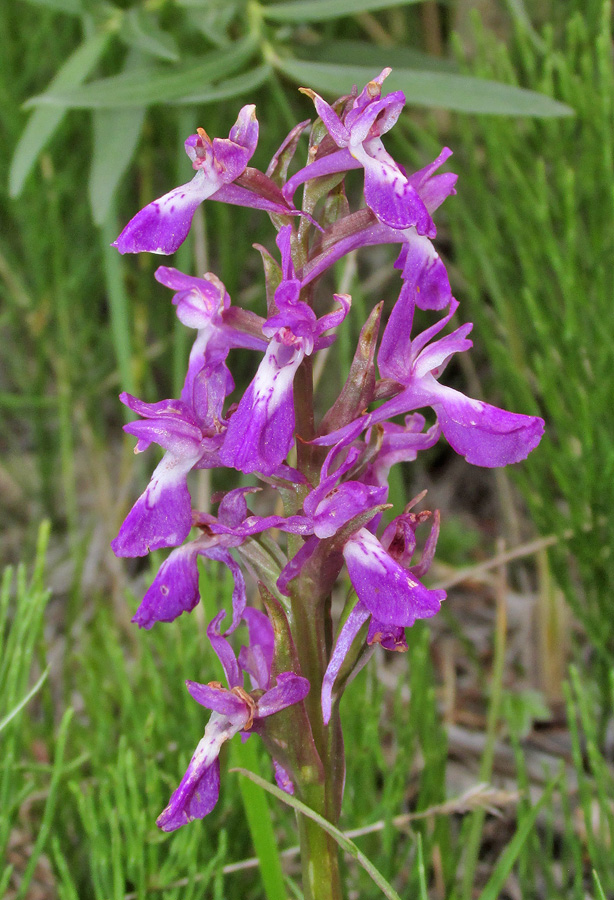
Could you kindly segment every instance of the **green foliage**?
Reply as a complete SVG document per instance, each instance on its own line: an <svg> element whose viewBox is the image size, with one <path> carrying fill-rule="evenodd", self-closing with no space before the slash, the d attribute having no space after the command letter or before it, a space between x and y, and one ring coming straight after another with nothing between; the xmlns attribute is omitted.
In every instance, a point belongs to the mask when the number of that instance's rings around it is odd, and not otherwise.
<svg viewBox="0 0 614 900"><path fill-rule="evenodd" d="M518 479L540 532L559 535L561 543L551 555L556 574L576 615L601 655L602 685L614 651L614 627L609 600L614 587L614 520L611 514L614 502L614 422L611 399L611 349L614 333L611 305L614 294L613 188L614 80L611 52L611 7L607 1L578 2L560 9L538 46L520 23L507 49L479 30L479 55L474 67L477 75L519 82L562 99L576 110L575 120L524 120L522 124L502 118L458 120L461 139L458 146L459 196L449 209L457 263L463 279L459 297L466 300L476 323L476 339L488 350L494 380L505 402L526 413L542 413L546 419L546 436L539 449L518 470Z"/></svg>
<svg viewBox="0 0 614 900"><path fill-rule="evenodd" d="M356 58L373 74L387 63L402 71L403 88L434 86L429 102L441 103L441 90L467 107L466 90L481 91L495 111L562 111L548 97L574 108L576 118L507 120L500 117L454 119L459 195L449 206L461 299L471 306L503 400L521 412L546 412L549 438L517 474L539 528L562 538L552 564L588 636L591 667L573 673L565 694L573 754L562 779L542 801L530 789L524 738L530 723L544 713L536 696L491 693L491 728L481 770L491 774L493 738L509 730L520 794L514 833L483 886L476 864L485 860L488 817L469 814L476 878L466 878L473 895L502 896L511 871L522 896L567 900L614 896L612 774L603 740L607 711L614 707L611 658L614 629L610 612L614 436L609 399L613 283L612 72L608 6L596 0L566 4L542 38L520 20L507 50L483 34L473 82L460 80L453 61L428 57L402 37L391 47L368 43L349 4L302 2L264 5L197 2L94 4L71 0L32 0L0 7L8 78L0 86L0 177L15 196L0 195L4 231L0 248L2 367L0 398L6 466L32 503L72 529L70 556L77 573L90 539L82 511L98 472L116 464L108 458L109 421L120 419L115 397L120 388L158 397L161 385L176 394L187 359L186 333L176 329L168 294L150 282L156 260L121 260L108 244L139 206L192 175L181 144L203 115L210 134L226 134L240 103L256 99L263 130L255 164L263 168L279 142L279 121L292 125L301 107L294 84L318 72L338 77L343 91L353 82ZM31 580L22 567L5 574L0 597L0 856L27 809L32 848L18 896L25 896L42 854L50 859L59 900L146 898L244 900L301 895L291 875L279 876L279 851L296 843L293 814L260 793L251 824L225 754L221 802L209 818L167 837L156 831L155 820L184 771L207 717L181 686L186 677L208 681L213 671L200 612L145 634L127 632L111 609L107 592L85 596L75 575L64 611L68 657L46 677L44 530ZM349 767L341 828L379 827L353 840L400 896L427 898L437 871L449 900L462 882L468 830L458 814L432 813L403 830L393 820L397 814L429 810L448 800L446 734L440 718L427 629L416 625L405 660L395 660L396 691L388 690L372 667L360 673L341 703ZM248 307L256 300L252 240L271 241L249 211L210 205L198 226L221 243L202 264L219 272L235 300ZM461 565L477 537L447 522L442 540L443 559ZM377 14L391 33L421 34L415 5ZM367 900L380 896L366 872L349 860L345 872L348 888ZM271 781L270 763L253 737L239 762ZM228 587L211 573L202 588L213 609L225 599ZM360 319L372 298L355 278L350 288ZM173 262L189 272L198 266L188 241ZM95 499L96 517L113 518L110 501L103 488ZM353 344L345 335L334 352L347 372ZM236 866L256 852L268 876ZM41 101L27 118L18 105L35 93ZM128 488L119 465L112 502ZM15 873L0 869L0 897ZM406 490L400 477L392 492L400 505ZM47 762L34 759L35 740L45 748ZM181 109L147 111L151 103L176 105ZM383 4L366 0L360 11L378 10Z"/></svg>
<svg viewBox="0 0 614 900"><path fill-rule="evenodd" d="M10 175L10 194L18 197L39 153L56 130L69 108L120 110L163 103L210 103L239 96L262 83L275 81L275 68L297 83L308 81L315 88L334 93L345 92L352 83L365 83L381 61L368 68L339 64L332 44L325 59L316 64L294 59L301 34L284 35L275 23L296 25L333 20L383 8L413 5L421 0L360 0L359 4L340 0L301 0L264 6L253 0L246 5L172 4L175 8L166 15L156 4L135 4L125 9L102 2L82 6L76 2L46 4L53 9L78 16L84 39L44 92L29 99L25 105L37 107L15 150ZM393 88L407 90L409 103L481 112L553 116L568 115L572 110L547 98L509 86L476 80L450 72L420 71L419 67L397 71ZM123 147L116 142L108 142L105 170L94 158L93 183L100 182L108 168L106 185L110 198L136 148L142 125L142 114L130 123L131 134ZM114 56L116 69L120 44L125 45L138 60L130 70L82 84L106 50ZM100 225L103 219L97 199L100 189L91 188L95 222ZM263 64L229 80L228 76L251 64L256 55ZM107 127L120 128L122 120L115 117L104 122ZM208 37L218 48L203 52ZM195 57L183 48L198 47Z"/></svg>
<svg viewBox="0 0 614 900"><path fill-rule="evenodd" d="M158 833L154 821L177 782L202 731L206 715L181 686L185 676L205 680L215 670L199 610L168 627L127 636L101 604L66 664L61 690L76 703L77 713L68 708L54 733L48 683L7 722L7 716L28 693L28 684L42 661L42 624L48 593L44 588L44 553L48 531L42 530L33 578L28 582L24 569L5 574L0 599L2 758L0 762L0 795L5 813L0 821L0 849L5 847L24 801L35 796L33 846L18 896L24 896L42 852L50 859L59 900L88 896L98 900L144 900L152 897L227 900L300 896L291 877L273 886L271 871L261 878L238 864L252 854L240 800L240 780L228 770L228 756L223 757L222 798L212 815L169 836ZM394 692L384 689L373 666L362 671L343 697L342 711L348 756L348 777L341 828L376 826L376 830L353 839L339 838L351 856L367 863L367 869L346 863L346 884L362 898L382 896L371 881L390 883L389 895L427 897L435 858L446 886L446 896L453 900L467 843L452 816L437 808L446 801L447 742L439 717L427 627L412 628L409 654L395 659L398 686ZM599 743L595 722L596 694L573 670L566 694L574 763L535 800L530 799L520 735L512 730L521 795L515 833L494 865L480 900L500 897L512 869L524 896L539 896L538 884L548 884L548 900L582 900L592 877L597 896L612 896L614 875L611 847L614 837L613 774ZM282 803L267 803L262 788L253 785L265 802L248 796L258 818L261 864L275 866L270 853L295 844L293 819ZM270 764L255 737L244 747L232 747L231 760L272 781ZM219 583L213 571L203 574L202 591L212 608L231 592L227 577ZM411 813L433 810L424 820L416 820L409 835L392 820L407 809L408 784L412 783ZM44 766L30 758L30 737L45 740L52 763ZM562 866L555 870L553 846L555 826ZM4 892L12 873L5 866L0 882ZM487 773L492 761L486 748L481 774ZM499 718L496 705L490 715L494 728ZM511 709L510 728L519 718ZM609 686L614 702L614 677Z"/></svg>

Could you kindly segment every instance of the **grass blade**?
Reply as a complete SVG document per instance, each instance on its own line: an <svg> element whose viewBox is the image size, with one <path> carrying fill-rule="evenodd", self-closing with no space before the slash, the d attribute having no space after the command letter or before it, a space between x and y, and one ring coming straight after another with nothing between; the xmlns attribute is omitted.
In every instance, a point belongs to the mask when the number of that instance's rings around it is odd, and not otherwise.
<svg viewBox="0 0 614 900"><path fill-rule="evenodd" d="M287 893L285 888L281 863L271 819L266 793L257 785L245 780L241 779L240 784L241 795L255 851L259 861L260 872L265 894L267 900L285 900ZM233 742L232 749L232 758L242 766L249 765L252 769L258 767L256 748L253 741L249 740L244 744Z"/></svg>
<svg viewBox="0 0 614 900"><path fill-rule="evenodd" d="M49 667L46 669L36 683L24 697L0 722L0 733L4 729L17 714L21 711L40 689L44 683L49 673Z"/></svg>
<svg viewBox="0 0 614 900"><path fill-rule="evenodd" d="M550 798L554 788L559 780L558 775L548 786L541 797L522 822L512 840L502 854L492 875L480 895L478 900L497 900L501 895L501 891L510 872L523 846L535 824L538 814Z"/></svg>
<svg viewBox="0 0 614 900"><path fill-rule="evenodd" d="M349 839L337 828L305 804L266 781L251 771L241 768L234 768L229 771L238 772L274 796L279 800L314 821L335 840L340 847L363 867L388 900L402 900L396 892L371 862L359 849L354 842Z"/></svg>
<svg viewBox="0 0 614 900"><path fill-rule="evenodd" d="M597 900L607 900L607 899L596 870L592 869L592 874L596 895Z"/></svg>
<svg viewBox="0 0 614 900"><path fill-rule="evenodd" d="M272 73L272 67L266 63L235 77L203 89L197 93L178 98L175 102L179 104L197 104L217 103L255 90L268 80Z"/></svg>

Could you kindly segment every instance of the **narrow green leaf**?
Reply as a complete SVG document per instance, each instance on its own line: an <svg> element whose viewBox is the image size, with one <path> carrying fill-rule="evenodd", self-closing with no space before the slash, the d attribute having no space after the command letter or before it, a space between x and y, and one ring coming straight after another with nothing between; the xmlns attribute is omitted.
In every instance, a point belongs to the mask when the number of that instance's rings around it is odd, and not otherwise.
<svg viewBox="0 0 614 900"><path fill-rule="evenodd" d="M181 104L200 104L215 103L256 90L269 79L273 70L269 64L262 64L247 72L202 90L195 94L178 98L174 103Z"/></svg>
<svg viewBox="0 0 614 900"><path fill-rule="evenodd" d="M65 711L58 729L52 775L42 818L38 826L37 836L22 877L20 885L15 896L15 900L23 900L35 871L38 860L50 835L55 811L60 795L60 783L64 773L64 759L69 728L75 711L70 708Z"/></svg>
<svg viewBox="0 0 614 900"><path fill-rule="evenodd" d="M0 722L0 733L9 723L27 704L30 700L40 689L44 683L49 673L49 667L46 669L36 683L25 696Z"/></svg>
<svg viewBox="0 0 614 900"><path fill-rule="evenodd" d="M407 46L378 46L367 41L353 40L332 40L321 42L309 48L308 52L302 49L297 49L297 53L304 54L308 62L326 62L334 59L335 63L350 66L359 60L362 67L373 67L374 74L386 67L430 71L445 71L458 74L458 65L452 58L436 57Z"/></svg>
<svg viewBox="0 0 614 900"><path fill-rule="evenodd" d="M246 780L241 780L240 787L244 808L255 851L259 861L260 873L265 893L266 900L287 900L280 857L271 818L268 800L265 792L258 786ZM232 761L243 766L248 765L253 769L259 767L255 744L251 739L244 744L237 741L232 743Z"/></svg>
<svg viewBox="0 0 614 900"><path fill-rule="evenodd" d="M480 895L478 900L498 900L506 880L524 844L533 828L538 815L542 808L549 800L559 777L557 776L548 786L539 800L522 821L512 840L501 855L493 873Z"/></svg>
<svg viewBox="0 0 614 900"><path fill-rule="evenodd" d="M148 54L170 62L177 62L180 57L174 37L160 28L156 20L144 10L135 7L127 11L122 21L122 27L118 35L124 43L133 48Z"/></svg>
<svg viewBox="0 0 614 900"><path fill-rule="evenodd" d="M262 7L262 15L268 20L291 23L300 22L317 22L344 16L352 16L362 12L371 11L418 3L423 0L298 0L298 2L288 2L269 5Z"/></svg>
<svg viewBox="0 0 614 900"><path fill-rule="evenodd" d="M65 116L66 108L38 109L33 113L21 135L14 153L9 174L9 191L12 198L19 195L26 179L39 155ZM81 84L90 73L104 52L110 35L102 33L98 33L84 42L69 58L51 82L50 90L60 92Z"/></svg>
<svg viewBox="0 0 614 900"><path fill-rule="evenodd" d="M168 71L154 71L146 69L97 80L82 87L66 91L51 90L28 100L26 105L41 105L64 106L72 108L112 108L131 107L173 101L193 90L195 86L227 75L238 69L254 55L257 45L252 36L235 43L233 47L211 52L200 62L176 67Z"/></svg>
<svg viewBox="0 0 614 900"><path fill-rule="evenodd" d="M596 895L597 900L607 900L606 896L600 881L597 871L594 868L592 871L593 882L595 887Z"/></svg>
<svg viewBox="0 0 614 900"><path fill-rule="evenodd" d="M418 831L417 838L417 865L419 889L419 900L428 900L428 894L426 880L426 876L422 843L422 836Z"/></svg>
<svg viewBox="0 0 614 900"><path fill-rule="evenodd" d="M366 871L388 900L402 900L397 893L365 855L359 849L354 842L349 839L337 828L305 804L268 782L251 771L241 768L234 768L229 771L236 772L248 778L282 802L314 821L335 840L342 849L356 860Z"/></svg>
<svg viewBox="0 0 614 900"><path fill-rule="evenodd" d="M89 196L94 222L100 226L106 221L114 194L119 183L131 161L140 136L145 115L145 107L114 110L98 109L93 112L93 131L94 143L89 182Z"/></svg>
<svg viewBox="0 0 614 900"><path fill-rule="evenodd" d="M574 115L572 108L540 93L489 80L442 72L424 71L396 68L385 82L387 91L403 90L409 105L435 107L471 113L541 117L556 117ZM377 74L372 67L343 65L277 58L274 63L286 76L299 83L330 95L347 93L354 83L360 88Z"/></svg>
<svg viewBox="0 0 614 900"><path fill-rule="evenodd" d="M131 304L124 282L121 257L111 245L117 235L117 227L113 214L115 205L112 199L107 218L102 221L101 237L105 282L110 312L112 341L115 353L122 388L132 394L136 394L136 384L132 364L132 327ZM128 410L123 414L128 417Z"/></svg>

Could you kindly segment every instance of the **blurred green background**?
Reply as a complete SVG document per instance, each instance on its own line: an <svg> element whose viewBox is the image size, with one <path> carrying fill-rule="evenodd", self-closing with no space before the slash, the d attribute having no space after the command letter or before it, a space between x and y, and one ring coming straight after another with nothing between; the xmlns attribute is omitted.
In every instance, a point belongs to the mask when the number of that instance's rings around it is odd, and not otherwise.
<svg viewBox="0 0 614 900"><path fill-rule="evenodd" d="M296 87L307 84L331 99L392 65L387 90L404 89L409 105L385 145L409 169L425 164L448 144L459 190L438 213L438 248L447 263L463 321L474 320L474 353L450 377L475 396L547 419L547 437L526 463L496 474L473 469L439 446L409 471L395 474L391 494L397 508L426 485L445 519L433 581L451 586L441 621L413 628L407 657L382 660L361 675L343 702L349 768L342 828L373 828L359 844L404 898L614 898L613 709L613 596L614 414L610 397L614 338L614 238L612 9L604 0L460 0L392 3L388 0L295 0L279 3L166 0L108 3L104 0L16 0L0 5L0 294L0 505L3 517L0 563L8 566L0 599L0 848L0 896L12 898L300 898L296 856L278 857L295 842L292 814L229 773L213 816L169 837L158 834L154 822L202 733L204 718L183 687L184 678L211 680L214 662L206 647L204 624L230 592L218 569L202 572L204 605L187 620L140 635L128 621L162 557L127 563L114 560L108 544L154 466L153 450L135 463L117 396L124 389L151 401L178 394L191 338L175 321L169 294L153 280L157 257L122 258L109 246L128 219L146 203L192 176L182 141L199 126L225 137L242 104L256 102L262 135L252 164L263 170L290 127L314 112ZM211 269L224 281L235 303L260 310L265 289L254 241L273 247L268 217L210 202L171 263L195 275ZM334 277L354 297L354 317L327 364L327 384L343 379L364 314L380 298L392 303L398 290L392 253L378 248L339 268ZM347 862L348 896L379 896L364 872ZM231 761L271 774L252 740L231 752ZM253 359L233 359L239 387L251 377ZM219 472L199 494L231 486Z"/></svg>

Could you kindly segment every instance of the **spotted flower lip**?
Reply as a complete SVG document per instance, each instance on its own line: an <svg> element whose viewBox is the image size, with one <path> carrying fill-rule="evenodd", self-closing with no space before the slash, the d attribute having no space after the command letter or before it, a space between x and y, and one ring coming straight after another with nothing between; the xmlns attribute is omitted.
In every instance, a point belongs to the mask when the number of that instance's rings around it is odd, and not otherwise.
<svg viewBox="0 0 614 900"><path fill-rule="evenodd" d="M220 778L219 754L224 743L241 731L246 735L259 732L266 727L267 718L303 700L311 687L307 679L292 672L279 673L271 685L271 670L273 655L273 628L266 616L260 611L247 607L242 616L249 628L249 647L243 647L237 659L225 636L220 633L220 623L224 615L223 611L210 623L208 634L226 672L229 689L216 682L206 684L190 681L186 682L190 694L197 702L213 711L204 734L177 789L173 793L167 806L157 819L157 826L164 831L173 831L195 819L205 817L214 807L219 796ZM285 789L292 793L293 787L289 774L277 763L276 776L283 780ZM252 693L244 689L242 672L248 674L252 684Z"/></svg>
<svg viewBox="0 0 614 900"><path fill-rule="evenodd" d="M416 227L419 234L435 235L434 226L428 211L418 192L402 170L384 148L381 138L396 122L405 103L404 93L398 91L381 98L381 85L392 69L386 68L374 79L366 85L342 120L332 107L317 94L309 89L302 89L314 102L317 112L339 150L312 162L289 180L282 191L289 200L299 185L312 178L362 167L364 171L364 190L365 202L381 222L393 228Z"/></svg>

